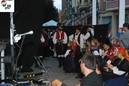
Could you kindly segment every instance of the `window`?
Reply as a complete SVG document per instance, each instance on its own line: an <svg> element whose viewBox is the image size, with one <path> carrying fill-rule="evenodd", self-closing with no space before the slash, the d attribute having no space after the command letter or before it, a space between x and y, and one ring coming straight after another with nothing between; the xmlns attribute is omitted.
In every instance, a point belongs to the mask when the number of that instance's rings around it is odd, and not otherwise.
<svg viewBox="0 0 129 86"><path fill-rule="evenodd" d="M90 0L84 0L84 2L88 2Z"/></svg>
<svg viewBox="0 0 129 86"><path fill-rule="evenodd" d="M82 1L83 0L80 0L80 4Z"/></svg>

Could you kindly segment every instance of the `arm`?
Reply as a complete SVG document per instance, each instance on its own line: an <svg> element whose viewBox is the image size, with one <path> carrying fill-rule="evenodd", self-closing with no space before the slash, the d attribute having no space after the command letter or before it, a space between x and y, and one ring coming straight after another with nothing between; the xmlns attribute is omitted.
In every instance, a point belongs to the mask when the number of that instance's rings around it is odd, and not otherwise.
<svg viewBox="0 0 129 86"><path fill-rule="evenodd" d="M64 57L68 56L70 51L72 50L67 50L65 54L64 53Z"/></svg>
<svg viewBox="0 0 129 86"><path fill-rule="evenodd" d="M86 40L90 37L90 33L88 31L85 36L84 34L84 40Z"/></svg>
<svg viewBox="0 0 129 86"><path fill-rule="evenodd" d="M57 43L56 34L56 32L53 37L53 43L56 44Z"/></svg>
<svg viewBox="0 0 129 86"><path fill-rule="evenodd" d="M69 41L73 41L73 35L70 35L69 37Z"/></svg>
<svg viewBox="0 0 129 86"><path fill-rule="evenodd" d="M64 35L63 44L67 44L67 38L68 40L67 35L65 32Z"/></svg>
<svg viewBox="0 0 129 86"><path fill-rule="evenodd" d="M45 39L43 35L42 34L40 39L41 43L44 43L45 41Z"/></svg>
<svg viewBox="0 0 129 86"><path fill-rule="evenodd" d="M82 49L84 46L84 35L81 34L80 41L80 48Z"/></svg>
<svg viewBox="0 0 129 86"><path fill-rule="evenodd" d="M92 29L90 30L93 36L94 36L94 29Z"/></svg>
<svg viewBox="0 0 129 86"><path fill-rule="evenodd" d="M126 35L124 34L121 36L119 36L121 37L117 39L118 42L122 42L121 41L126 39Z"/></svg>
<svg viewBox="0 0 129 86"><path fill-rule="evenodd" d="M125 71L122 71L120 70L116 67L111 64L107 64L107 67L111 69L112 70L114 74L118 75L122 75L125 74Z"/></svg>

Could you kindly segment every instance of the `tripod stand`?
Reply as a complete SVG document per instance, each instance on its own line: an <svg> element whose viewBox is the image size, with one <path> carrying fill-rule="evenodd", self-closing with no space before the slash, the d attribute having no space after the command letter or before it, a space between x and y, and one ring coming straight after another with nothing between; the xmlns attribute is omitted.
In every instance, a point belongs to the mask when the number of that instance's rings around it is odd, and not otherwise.
<svg viewBox="0 0 129 86"><path fill-rule="evenodd" d="M44 65L42 60L41 60L39 56L36 56L34 57L36 61L38 66L39 66L40 69L41 67L41 71L47 74L49 78L50 80L51 78L51 77L49 73L50 68L46 68L45 65Z"/></svg>
<svg viewBox="0 0 129 86"><path fill-rule="evenodd" d="M23 79L24 77L27 81L28 80L37 86L37 85L44 86L51 86L51 81L50 83L51 77L49 73L49 68L46 68L41 59L40 56L35 56L34 59L35 59L35 63L37 63L37 66L40 70L35 69L35 71L30 73L24 74L23 75Z"/></svg>

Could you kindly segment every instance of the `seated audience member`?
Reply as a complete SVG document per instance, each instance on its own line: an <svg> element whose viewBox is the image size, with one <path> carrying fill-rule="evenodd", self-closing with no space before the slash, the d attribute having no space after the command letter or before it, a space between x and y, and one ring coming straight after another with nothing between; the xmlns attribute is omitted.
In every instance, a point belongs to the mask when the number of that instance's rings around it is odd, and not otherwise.
<svg viewBox="0 0 129 86"><path fill-rule="evenodd" d="M91 45L90 41L86 41L85 46L85 52L86 56L87 54L91 54Z"/></svg>
<svg viewBox="0 0 129 86"><path fill-rule="evenodd" d="M127 72L128 74L129 68L129 63L127 59L126 58L126 50L124 48L120 47L116 48L114 52L114 56L117 58L115 59L111 62L108 61L107 64L108 69L107 72L103 72L102 74L103 76L104 81L105 79L105 86L127 86L128 82L128 78L126 76Z"/></svg>
<svg viewBox="0 0 129 86"><path fill-rule="evenodd" d="M102 46L97 39L93 38L91 41L91 53L97 56L101 56L101 52L103 51L103 47Z"/></svg>
<svg viewBox="0 0 129 86"><path fill-rule="evenodd" d="M112 45L108 38L106 38L103 43L103 47L104 51L102 54L102 57L106 57L110 60L113 60L114 59L114 55L113 50L114 52L114 46L112 49Z"/></svg>
<svg viewBox="0 0 129 86"><path fill-rule="evenodd" d="M81 80L80 86L103 86L103 81L101 75L102 74L97 74L96 71L96 59L94 58L97 58L93 55L85 55L81 58L80 63L81 72L86 76Z"/></svg>
<svg viewBox="0 0 129 86"><path fill-rule="evenodd" d="M103 82L102 78L101 73L96 65L97 65L96 62L96 58L95 60L96 56L92 55L85 55L81 58L80 62L81 72L86 76L81 80L80 84L75 85L78 86L103 86ZM57 79L56 79L52 81L52 86L69 86L67 85L61 81Z"/></svg>

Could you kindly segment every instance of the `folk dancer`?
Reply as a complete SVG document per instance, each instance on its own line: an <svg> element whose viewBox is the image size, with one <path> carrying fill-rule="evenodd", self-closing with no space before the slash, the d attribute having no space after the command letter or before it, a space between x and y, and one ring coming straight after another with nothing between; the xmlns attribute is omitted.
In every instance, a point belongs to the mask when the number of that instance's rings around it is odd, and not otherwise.
<svg viewBox="0 0 129 86"><path fill-rule="evenodd" d="M58 31L54 33L53 40L54 45L55 44L56 53L59 61L59 67L62 67L64 64L64 54L66 50L67 42L67 34L64 32L62 27L60 26L58 26Z"/></svg>
<svg viewBox="0 0 129 86"><path fill-rule="evenodd" d="M74 46L73 47L74 50L73 51L75 55L75 61L76 71L78 74L77 78L81 77L80 74L81 73L79 63L79 59L81 59L82 55L81 56L81 52L84 46L84 35L80 33L82 32L79 30L81 30L80 27L77 27L75 33L69 36L69 41L72 41Z"/></svg>

